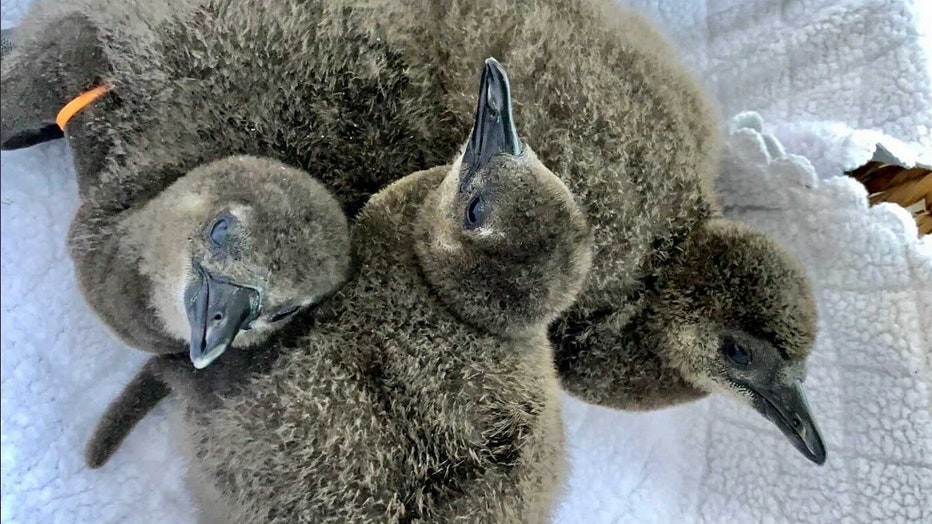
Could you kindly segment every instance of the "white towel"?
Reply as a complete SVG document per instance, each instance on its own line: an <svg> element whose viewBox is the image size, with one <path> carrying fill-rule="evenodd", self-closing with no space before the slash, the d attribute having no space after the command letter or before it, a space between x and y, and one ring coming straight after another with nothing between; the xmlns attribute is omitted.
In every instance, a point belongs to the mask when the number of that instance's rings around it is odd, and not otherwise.
<svg viewBox="0 0 932 524"><path fill-rule="evenodd" d="M808 463L763 417L732 402L717 398L649 414L615 412L566 399L565 412L573 470L557 520L562 523L667 522L928 522L932 517L932 367L932 239L917 240L915 227L904 210L891 205L868 208L863 187L836 174L871 157L874 141L888 139L825 122L831 120L883 130L912 144L887 146L907 161L928 143L932 109L925 55L916 37L918 16L907 1L860 2L860 9L829 8L827 1L784 3L775 19L769 2L744 2L725 8L715 1L658 7L652 11L690 55L693 66L712 83L725 111L759 109L790 151L807 153L811 160L783 154L781 143L760 133L760 118L742 114L731 136L719 188L728 213L774 234L803 261L816 285L821 320L818 345L810 361L809 399L826 439L829 459L822 469ZM116 344L85 306L76 288L63 240L76 203L75 176L62 142L2 155L0 268L2 289L2 356L1 363L2 523L193 523L191 504L181 482L183 467L166 432L165 405L145 419L103 470L85 470L81 450L99 414L145 358ZM2 3L3 28L14 24L28 0L12 0ZM876 83L865 75L880 60L888 82ZM768 62L757 48L789 57ZM878 25L885 28L886 46L872 37ZM913 89L925 74L925 94ZM805 17L808 6L819 14Z"/></svg>
<svg viewBox="0 0 932 524"><path fill-rule="evenodd" d="M932 7L929 0L620 0L649 14L679 46L687 62L705 79L728 116L747 110L755 111L772 124L806 121L838 121L853 129L873 129L918 145L923 149L932 149Z"/></svg>

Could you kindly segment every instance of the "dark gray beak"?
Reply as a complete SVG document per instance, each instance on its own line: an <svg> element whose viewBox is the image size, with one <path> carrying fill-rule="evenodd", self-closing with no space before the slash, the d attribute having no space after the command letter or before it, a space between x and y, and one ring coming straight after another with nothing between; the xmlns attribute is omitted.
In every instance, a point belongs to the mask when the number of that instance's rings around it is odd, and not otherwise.
<svg viewBox="0 0 932 524"><path fill-rule="evenodd" d="M474 126L462 162L468 166L470 171L475 171L488 163L490 159L499 154L509 154L515 156L521 155L521 145L514 122L509 81L504 69L493 57L486 60L482 75Z"/></svg>
<svg viewBox="0 0 932 524"><path fill-rule="evenodd" d="M185 293L186 311L191 328L190 351L190 358L195 368L202 369L206 367L224 352L233 341L241 329L257 315L259 296L256 290L227 282L212 276L198 264L194 264L197 271L197 280L189 285Z"/></svg>
<svg viewBox="0 0 932 524"><path fill-rule="evenodd" d="M822 465L826 459L826 452L822 437L812 416L800 381L794 381L790 384L777 384L772 387L755 389L751 388L754 399L753 403L756 410L780 428L784 434L803 455L816 464Z"/></svg>

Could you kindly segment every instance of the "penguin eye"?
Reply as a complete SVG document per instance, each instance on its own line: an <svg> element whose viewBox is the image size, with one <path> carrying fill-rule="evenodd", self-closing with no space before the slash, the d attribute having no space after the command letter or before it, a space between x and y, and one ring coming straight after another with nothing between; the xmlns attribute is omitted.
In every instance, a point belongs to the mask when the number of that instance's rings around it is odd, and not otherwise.
<svg viewBox="0 0 932 524"><path fill-rule="evenodd" d="M213 225L210 232L210 237L213 243L218 246L221 246L225 244L227 239L229 228L229 224L228 220L224 218L219 218Z"/></svg>
<svg viewBox="0 0 932 524"><path fill-rule="evenodd" d="M232 229L236 226L237 220L229 211L225 211L218 216L211 225L209 231L208 236L211 243L216 247L223 247L227 244Z"/></svg>
<svg viewBox="0 0 932 524"><path fill-rule="evenodd" d="M485 220L485 215L486 207L481 195L477 194L471 200L466 208L465 221L465 225L467 229L475 229L482 226Z"/></svg>
<svg viewBox="0 0 932 524"><path fill-rule="evenodd" d="M747 366L752 360L752 355L750 350L742 347L733 341L726 341L722 350L725 357L733 364L739 366Z"/></svg>
<svg viewBox="0 0 932 524"><path fill-rule="evenodd" d="M270 317L269 322L274 323L282 320L292 315L298 311L301 306L297 306L287 307L282 309L275 313Z"/></svg>

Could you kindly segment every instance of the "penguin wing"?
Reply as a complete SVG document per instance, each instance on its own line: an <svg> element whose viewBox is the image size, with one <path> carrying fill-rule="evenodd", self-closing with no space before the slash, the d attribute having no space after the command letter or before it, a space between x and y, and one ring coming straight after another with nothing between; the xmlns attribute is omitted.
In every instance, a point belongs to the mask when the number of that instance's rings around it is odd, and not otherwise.
<svg viewBox="0 0 932 524"><path fill-rule="evenodd" d="M111 403L101 417L85 449L85 461L88 466L95 469L104 465L137 423L143 419L171 390L158 374L159 360L163 357L157 356L151 358Z"/></svg>
<svg viewBox="0 0 932 524"><path fill-rule="evenodd" d="M14 114L18 108L11 104L3 103L2 114L2 150L12 150L28 147L62 137L64 132L53 122L34 122L25 126L20 125L24 118ZM15 97L13 87L14 83L11 78L16 73L7 70L6 66L11 52L15 50L14 28L3 29L0 35L0 61L3 65L2 98Z"/></svg>
<svg viewBox="0 0 932 524"><path fill-rule="evenodd" d="M71 99L93 87L95 80L108 70L96 28L88 18L78 13L70 13L29 26L37 31L33 34L22 34L24 28L20 27L4 30L2 37L2 67L0 99L2 120L0 127L0 150L11 150L29 147L65 136L62 126L55 120Z"/></svg>

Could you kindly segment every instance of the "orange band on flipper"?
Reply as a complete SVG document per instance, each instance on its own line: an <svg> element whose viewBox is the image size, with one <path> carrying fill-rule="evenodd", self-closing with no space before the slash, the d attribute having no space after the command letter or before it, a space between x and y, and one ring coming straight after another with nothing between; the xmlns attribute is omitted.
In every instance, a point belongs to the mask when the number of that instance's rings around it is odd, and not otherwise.
<svg viewBox="0 0 932 524"><path fill-rule="evenodd" d="M56 122L59 128L64 131L66 125L71 118L85 107L104 94L111 88L106 85L101 85L82 93L70 101L61 109L56 117Z"/></svg>

